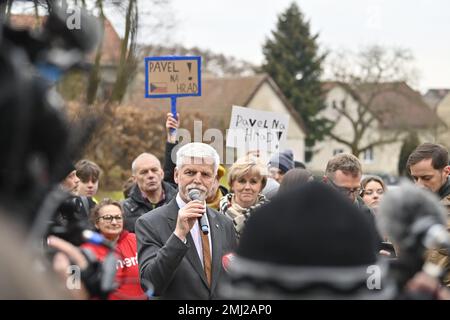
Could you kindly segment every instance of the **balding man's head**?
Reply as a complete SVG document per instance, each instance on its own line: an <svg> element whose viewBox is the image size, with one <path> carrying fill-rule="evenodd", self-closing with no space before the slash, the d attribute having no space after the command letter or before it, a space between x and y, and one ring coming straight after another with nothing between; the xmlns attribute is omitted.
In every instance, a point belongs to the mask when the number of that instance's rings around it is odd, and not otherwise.
<svg viewBox="0 0 450 320"><path fill-rule="evenodd" d="M161 168L161 164L158 158L152 154L150 153L142 153L134 159L131 167L132 173L134 176L137 170L137 166L138 166L144 162L144 163L148 162L147 163L151 161L157 163L160 168Z"/></svg>
<svg viewBox="0 0 450 320"><path fill-rule="evenodd" d="M164 174L161 165L160 161L153 155L149 153L142 153L133 161L132 166L132 173L133 177L139 188L142 192L147 194L155 192L161 188L161 182L163 178Z"/></svg>

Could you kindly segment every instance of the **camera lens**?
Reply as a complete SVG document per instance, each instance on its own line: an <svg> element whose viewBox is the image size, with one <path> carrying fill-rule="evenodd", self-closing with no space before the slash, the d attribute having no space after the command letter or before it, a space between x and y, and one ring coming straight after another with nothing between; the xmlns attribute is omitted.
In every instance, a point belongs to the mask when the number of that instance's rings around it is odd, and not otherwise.
<svg viewBox="0 0 450 320"><path fill-rule="evenodd" d="M82 203L79 197L73 196L74 197L70 197L63 202L60 206L59 210L62 216L66 219L71 221L77 219L82 209Z"/></svg>

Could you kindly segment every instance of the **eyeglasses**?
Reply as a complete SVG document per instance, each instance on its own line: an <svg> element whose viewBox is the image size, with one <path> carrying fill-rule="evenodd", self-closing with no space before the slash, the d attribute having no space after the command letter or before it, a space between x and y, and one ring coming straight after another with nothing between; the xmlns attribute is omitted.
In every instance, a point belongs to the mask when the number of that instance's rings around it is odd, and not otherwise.
<svg viewBox="0 0 450 320"><path fill-rule="evenodd" d="M333 187L335 189L340 193L346 196L358 194L360 193L362 189L360 187L352 189L350 189L336 185L332 179L328 179L328 180Z"/></svg>
<svg viewBox="0 0 450 320"><path fill-rule="evenodd" d="M384 194L384 190L382 189L377 189L379 190L374 191L376 190L362 190L363 195L367 195L370 196L374 194L375 193L379 195L383 195Z"/></svg>
<svg viewBox="0 0 450 320"><path fill-rule="evenodd" d="M111 216L113 215L106 215L104 216L98 217L97 220L103 219L103 220L107 222L112 223L112 222L114 218L117 222L121 222L123 218L121 215Z"/></svg>

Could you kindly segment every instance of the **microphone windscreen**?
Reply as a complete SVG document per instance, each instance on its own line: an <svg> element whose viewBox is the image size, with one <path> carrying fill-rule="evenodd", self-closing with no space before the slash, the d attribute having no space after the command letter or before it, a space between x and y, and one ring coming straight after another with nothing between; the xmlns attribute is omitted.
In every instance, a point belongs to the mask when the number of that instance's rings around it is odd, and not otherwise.
<svg viewBox="0 0 450 320"><path fill-rule="evenodd" d="M380 203L379 212L377 219L377 225L381 233L387 236L393 242L401 245L403 241L411 236L412 226L420 220L429 222L429 226L436 224L441 224L446 225L446 212L443 206L439 203L439 199L434 193L416 186L407 180L402 180L399 186L389 190L382 199Z"/></svg>
<svg viewBox="0 0 450 320"><path fill-rule="evenodd" d="M200 190L196 189L191 189L190 191L189 189L188 196L192 201L196 200L200 200L201 194Z"/></svg>

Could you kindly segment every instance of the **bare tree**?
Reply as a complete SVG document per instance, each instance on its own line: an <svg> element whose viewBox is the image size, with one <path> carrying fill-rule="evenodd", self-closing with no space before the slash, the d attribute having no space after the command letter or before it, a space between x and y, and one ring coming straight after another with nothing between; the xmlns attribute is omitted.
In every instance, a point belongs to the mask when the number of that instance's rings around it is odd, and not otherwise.
<svg viewBox="0 0 450 320"><path fill-rule="evenodd" d="M101 60L103 48L102 44L99 44L95 56L94 65L92 69L89 74L86 97L87 103L89 106L95 101L97 94L98 89L101 79ZM103 0L96 0L96 6L99 12L99 18L103 26L104 25L105 17L103 7ZM87 5L83 0L83 6ZM104 40L102 38L102 43Z"/></svg>
<svg viewBox="0 0 450 320"><path fill-rule="evenodd" d="M5 15L5 21L8 21L10 17L12 6L12 4L13 0L8 0L1 4L2 10L1 10Z"/></svg>
<svg viewBox="0 0 450 320"><path fill-rule="evenodd" d="M141 28L145 28L147 33L149 32L154 35L159 35L163 34L173 26L171 20L167 19L164 10L158 10L169 6L171 0L146 0L142 1L136 0L98 0L97 5L102 16L104 8L112 9L115 16L123 17L124 21L124 30L123 37L121 41L120 56L116 75L116 79L112 91L111 102L121 102L126 94L129 85L132 81L137 70L137 66L139 61L137 51L138 36ZM94 76L91 81L94 81L89 96L91 102L96 90L95 81L97 80ZM154 16L156 11L159 16ZM145 23L139 23L142 19Z"/></svg>
<svg viewBox="0 0 450 320"><path fill-rule="evenodd" d="M119 102L122 101L129 83L136 70L136 59L135 55L136 41L138 26L138 4L137 0L128 0L117 3L117 6L126 5L125 10L126 10L125 17L125 27L124 38L122 39L119 64L115 83L113 89L111 100Z"/></svg>
<svg viewBox="0 0 450 320"><path fill-rule="evenodd" d="M323 114L324 118L332 121L334 125L328 136L338 142L349 147L354 155L358 156L367 149L386 144L397 142L404 133L408 131L407 123L397 123L397 127L386 130L372 130L383 126L383 121L394 116L396 111L393 105L382 102L382 96L386 94L404 94L405 82L414 79L415 70L410 66L413 58L408 50L395 48L391 49L378 46L373 46L362 49L357 53L340 52L333 57L329 66L328 72L335 85L341 86L346 94L340 101L334 101L331 110ZM342 120L353 133L347 136L339 136L333 128Z"/></svg>

